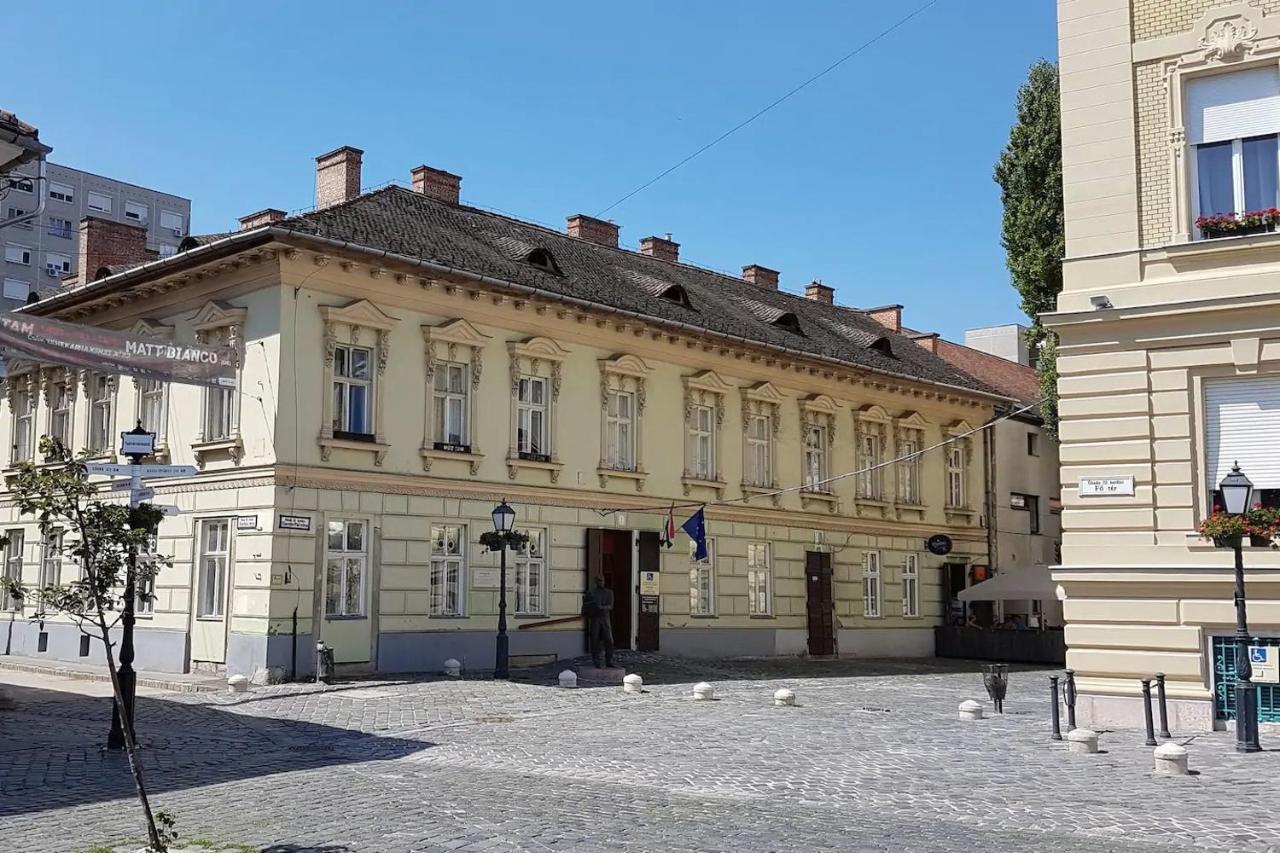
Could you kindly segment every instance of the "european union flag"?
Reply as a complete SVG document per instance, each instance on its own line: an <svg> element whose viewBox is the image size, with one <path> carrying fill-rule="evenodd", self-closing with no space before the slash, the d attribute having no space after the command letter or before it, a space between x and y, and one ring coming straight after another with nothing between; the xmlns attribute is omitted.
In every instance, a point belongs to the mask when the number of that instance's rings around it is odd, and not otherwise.
<svg viewBox="0 0 1280 853"><path fill-rule="evenodd" d="M699 561L706 560L708 556L706 538L704 507L695 512L681 527L695 543L696 547L694 559Z"/></svg>

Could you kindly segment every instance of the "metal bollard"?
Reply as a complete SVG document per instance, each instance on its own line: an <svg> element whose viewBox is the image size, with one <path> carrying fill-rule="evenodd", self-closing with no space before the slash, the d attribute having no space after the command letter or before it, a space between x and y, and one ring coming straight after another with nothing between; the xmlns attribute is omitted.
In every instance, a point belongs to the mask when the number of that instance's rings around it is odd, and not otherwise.
<svg viewBox="0 0 1280 853"><path fill-rule="evenodd" d="M1156 673L1158 706L1160 727L1159 736L1165 739L1171 738L1168 722L1168 718L1166 688L1166 675L1163 673Z"/></svg>
<svg viewBox="0 0 1280 853"><path fill-rule="evenodd" d="M1076 704L1077 694L1074 671L1070 669L1065 670L1064 695L1064 700L1067 711L1068 732L1075 730L1077 728L1076 717Z"/></svg>
<svg viewBox="0 0 1280 853"><path fill-rule="evenodd" d="M1049 677L1051 682L1052 714L1052 728L1051 739L1057 741L1062 741L1062 736L1060 726L1059 685L1059 677L1055 675Z"/></svg>
<svg viewBox="0 0 1280 853"><path fill-rule="evenodd" d="M316 665L315 682L330 683L333 677L335 666L333 649L321 640L316 645Z"/></svg>
<svg viewBox="0 0 1280 853"><path fill-rule="evenodd" d="M1146 738L1145 745L1150 746L1156 746L1157 742L1155 738L1151 704L1151 683L1150 679L1141 679L1143 702L1144 717L1146 732Z"/></svg>

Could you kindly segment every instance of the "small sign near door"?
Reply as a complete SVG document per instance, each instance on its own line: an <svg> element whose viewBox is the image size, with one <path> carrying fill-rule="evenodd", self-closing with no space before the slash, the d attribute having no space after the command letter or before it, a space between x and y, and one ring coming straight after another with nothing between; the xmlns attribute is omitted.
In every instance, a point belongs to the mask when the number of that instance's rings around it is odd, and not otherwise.
<svg viewBox="0 0 1280 853"><path fill-rule="evenodd" d="M1274 646L1249 646L1249 659L1251 667L1251 683L1268 683L1275 684L1280 683L1280 647Z"/></svg>
<svg viewBox="0 0 1280 853"><path fill-rule="evenodd" d="M311 519L309 516L287 515L279 515L279 522L278 527L283 530L291 530L305 532L311 532Z"/></svg>
<svg viewBox="0 0 1280 853"><path fill-rule="evenodd" d="M655 596L659 595L660 589L660 573L656 571L641 571L640 578L639 592L641 596Z"/></svg>

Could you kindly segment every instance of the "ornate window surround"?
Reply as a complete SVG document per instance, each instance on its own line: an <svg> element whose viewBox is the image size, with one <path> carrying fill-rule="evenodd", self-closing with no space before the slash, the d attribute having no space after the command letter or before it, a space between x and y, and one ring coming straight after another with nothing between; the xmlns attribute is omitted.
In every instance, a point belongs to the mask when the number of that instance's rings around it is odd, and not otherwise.
<svg viewBox="0 0 1280 853"><path fill-rule="evenodd" d="M192 449L198 465L203 468L211 459L225 456L238 465L243 457L243 442L241 434L241 409L242 373L245 348L244 330L248 309L219 301L209 301L189 320L197 343L205 344L220 342L236 351L237 365L233 404L232 427L229 437L216 439L205 439L205 428L210 388L202 386L199 418Z"/></svg>
<svg viewBox="0 0 1280 853"><path fill-rule="evenodd" d="M688 497L694 488L713 489L716 499L721 499L727 486L723 470L723 424L727 406L727 394L735 388L712 370L704 371L684 377L685 462L682 477L683 494ZM687 436L692 423L693 408L699 405L711 407L714 411L712 444L714 468L714 479L705 480L692 476L689 442Z"/></svg>
<svg viewBox="0 0 1280 853"><path fill-rule="evenodd" d="M1191 30L1152 44L1151 49L1162 50L1153 60L1177 51L1181 54L1161 62L1169 120L1168 141L1171 150L1169 182L1174 243L1188 243L1193 240L1192 197L1196 190L1191 146L1187 140L1184 104L1188 81L1197 77L1280 64L1280 24L1268 16L1257 23L1248 15L1258 9L1239 4L1209 8ZM1135 62L1149 58L1135 51Z"/></svg>
<svg viewBox="0 0 1280 853"><path fill-rule="evenodd" d="M893 419L884 408L876 404L868 404L854 409L853 414L854 435L853 440L855 467L860 470L866 465L862 451L862 440L865 435L873 435L879 438L879 457L876 462L882 464L889 458L889 438L893 423ZM885 474L885 466L875 472L880 487L879 498L864 497L861 493L861 475L855 478L855 503L857 514L886 517L894 504L895 494L886 489L886 482L892 479Z"/></svg>
<svg viewBox="0 0 1280 853"><path fill-rule="evenodd" d="M477 476L483 455L478 447L478 435L476 430L479 386L483 370L483 349L490 336L482 333L466 320L459 318L436 325L421 325L424 342L426 383L425 388L425 410L423 443L420 452L424 471L429 472L435 460L468 461L470 475ZM470 452L465 453L436 449L434 445L434 378L437 361L460 362L460 349L465 351L462 361L468 365L468 394L466 420Z"/></svg>
<svg viewBox="0 0 1280 853"><path fill-rule="evenodd" d="M744 496L764 495L772 492L771 499L774 506L780 506L780 495L775 493L778 489L777 468L777 447L781 429L782 412L781 405L785 397L771 382L765 381L741 389L742 403L742 470L743 474L741 486ZM770 485L764 486L747 483L747 431L749 418L754 415L767 415L772 423L769 446L769 463Z"/></svg>
<svg viewBox="0 0 1280 853"><path fill-rule="evenodd" d="M11 361L9 365L9 375L4 378L5 393L10 411L10 444L5 453L5 468L16 469L20 463L29 461L35 462L39 456L38 443L43 432L39 428L38 384L36 365L15 363ZM16 443L17 412L16 408L17 396L20 390L25 390L31 397L34 409L31 428L32 432L31 439L32 459L20 460L14 458Z"/></svg>
<svg viewBox="0 0 1280 853"><path fill-rule="evenodd" d="M387 314L367 299L361 299L344 306L320 306L325 343L322 394L322 421L318 442L321 448L321 460L328 462L334 448L372 452L376 466L381 466L390 448L385 436L384 403L386 392L382 384L390 352L390 332L400 320ZM373 343L375 370L372 385L372 413L374 438L372 442L335 438L333 427L333 392L335 350L339 343L367 346L370 342L362 337L364 332L374 332Z"/></svg>
<svg viewBox="0 0 1280 853"><path fill-rule="evenodd" d="M948 506L944 498L944 509L949 523L959 520L963 523L972 523L978 516L977 510L973 508L972 492L975 479L972 475L973 463L973 437L969 435L956 441L964 452L964 490L965 505L961 507ZM964 435L973 431L973 427L961 419L944 426L943 435L944 439ZM944 461L944 477L947 469Z"/></svg>
<svg viewBox="0 0 1280 853"><path fill-rule="evenodd" d="M831 476L836 434L839 405L833 398L825 394L813 394L799 400L801 469L803 475L808 430L815 425L825 428L825 436L826 476ZM831 483L827 483L819 490L801 489L800 494L802 506L806 506L814 502L825 504L829 512L834 513L838 511L839 502Z"/></svg>
<svg viewBox="0 0 1280 853"><path fill-rule="evenodd" d="M40 431L41 436L52 433L52 420L54 403L53 392L58 385L67 386L69 407L67 417L68 449L74 451L75 443L76 401L78 394L78 372L76 368L65 366L47 366L41 372L41 389L44 408L44 429Z"/></svg>
<svg viewBox="0 0 1280 853"><path fill-rule="evenodd" d="M597 471L602 489L608 488L609 478L619 478L634 481L636 491L642 491L648 475L644 468L642 423L646 405L646 381L651 369L641 358L629 354L623 354L599 360L601 401L600 436L600 459ZM607 461L606 416L610 391L625 391L633 394L635 407L632 427L634 448L635 470L626 470L609 467Z"/></svg>
<svg viewBox="0 0 1280 853"><path fill-rule="evenodd" d="M115 462L117 445L115 436L118 423L118 409L119 375L81 368L78 375L82 395L85 401L85 447L89 447L94 411L93 386L95 376L106 376L110 405L110 415L111 423L107 429L106 442L108 447L100 448L100 452L93 454L93 459ZM74 420L71 428L74 436Z"/></svg>
<svg viewBox="0 0 1280 853"><path fill-rule="evenodd" d="M168 410L170 399L170 382L161 382L161 413L160 424L156 432L154 457L160 461L167 461L169 457L169 449L167 440ZM159 340L172 340L174 335L174 327L151 319L139 319L130 330L130 334L137 337ZM133 418L135 423L140 422L142 413L142 384L144 380L140 377L134 376L132 382L135 397ZM203 425L203 410L200 417Z"/></svg>
<svg viewBox="0 0 1280 853"><path fill-rule="evenodd" d="M923 492L923 455L915 458L916 472L916 502L912 503L905 501L902 494L901 463L894 463L893 468L893 493L896 517L900 519L907 513L912 513L919 519L923 519L926 507ZM919 444L919 449L923 449L928 422L916 411L904 411L893 419L893 458L901 457L906 433L915 431Z"/></svg>
<svg viewBox="0 0 1280 853"><path fill-rule="evenodd" d="M557 483L563 465L559 458L559 442L556 435L559 417L558 400L562 384L563 362L571 352L551 338L535 336L522 341L508 341L510 385L509 446L506 461L509 479L515 480L520 468L548 470L551 484ZM519 381L522 375L549 379L550 393L547 434L551 452L548 462L520 458L518 449L517 424Z"/></svg>

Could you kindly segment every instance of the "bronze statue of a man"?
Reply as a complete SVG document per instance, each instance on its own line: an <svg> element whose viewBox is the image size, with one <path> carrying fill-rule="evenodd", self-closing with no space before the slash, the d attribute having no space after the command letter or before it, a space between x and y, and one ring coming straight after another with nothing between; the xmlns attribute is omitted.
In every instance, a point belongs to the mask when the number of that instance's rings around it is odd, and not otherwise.
<svg viewBox="0 0 1280 853"><path fill-rule="evenodd" d="M613 668L614 642L611 621L614 602L614 593L604 586L604 577L596 576L594 580L594 587L583 595L583 615L587 622L593 666L601 667L601 647L604 651L604 666Z"/></svg>

